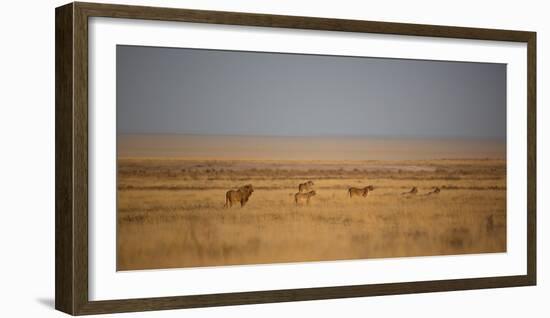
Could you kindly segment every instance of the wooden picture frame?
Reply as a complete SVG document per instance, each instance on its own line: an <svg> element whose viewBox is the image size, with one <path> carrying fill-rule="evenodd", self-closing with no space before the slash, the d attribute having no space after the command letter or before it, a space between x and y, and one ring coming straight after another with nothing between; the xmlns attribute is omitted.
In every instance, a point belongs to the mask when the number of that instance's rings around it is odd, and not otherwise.
<svg viewBox="0 0 550 318"><path fill-rule="evenodd" d="M56 205L55 306L57 310L76 315L234 305L402 294L536 285L536 33L532 32L411 24L242 13L208 11L74 2L56 9L56 87ZM89 278L88 273L88 23L89 17L103 17L187 22L280 28L373 33L433 37L521 42L527 43L527 103L528 107L527 196L527 275L397 283L231 293L134 299L119 299L100 301L90 301L88 295Z"/></svg>

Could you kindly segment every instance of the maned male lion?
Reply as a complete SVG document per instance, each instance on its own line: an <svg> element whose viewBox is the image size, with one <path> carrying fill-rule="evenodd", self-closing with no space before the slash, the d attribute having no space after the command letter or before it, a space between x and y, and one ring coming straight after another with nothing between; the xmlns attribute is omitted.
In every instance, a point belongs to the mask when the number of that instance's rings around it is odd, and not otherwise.
<svg viewBox="0 0 550 318"><path fill-rule="evenodd" d="M367 197L369 191L373 191L374 189L375 188L371 185L361 188L350 187L348 190L349 197L352 198L355 196L358 196Z"/></svg>
<svg viewBox="0 0 550 318"><path fill-rule="evenodd" d="M299 192L302 193L306 192L311 191L314 184L311 180L304 183L299 184Z"/></svg>
<svg viewBox="0 0 550 318"><path fill-rule="evenodd" d="M247 203L249 199L253 192L254 192L253 187L251 184L247 184L238 188L237 190L230 190L226 192L226 201L224 206L225 208L229 207L230 208L234 204L240 202L242 208L246 203Z"/></svg>
<svg viewBox="0 0 550 318"><path fill-rule="evenodd" d="M316 192L313 190L306 193L301 193L299 192L295 194L295 204L297 205L305 201L307 205L310 201L310 198L316 195Z"/></svg>

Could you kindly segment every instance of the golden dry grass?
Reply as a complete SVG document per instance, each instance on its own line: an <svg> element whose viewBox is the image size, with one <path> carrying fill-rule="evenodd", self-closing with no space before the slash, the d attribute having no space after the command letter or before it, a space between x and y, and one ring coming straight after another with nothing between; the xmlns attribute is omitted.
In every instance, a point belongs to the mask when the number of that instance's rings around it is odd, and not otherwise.
<svg viewBox="0 0 550 318"><path fill-rule="evenodd" d="M121 158L118 163L117 268L123 270L331 260L501 252L506 251L506 166L504 160L364 161L318 161L190 160L163 158ZM223 209L225 191L248 183L254 184L255 191L245 208ZM296 206L293 199L298 183L313 179L317 194L308 206ZM375 190L366 198L349 198L346 191L349 186L364 186L374 184ZM399 195L414 186L418 187L420 193L414 197ZM443 190L437 195L424 196L435 185Z"/></svg>

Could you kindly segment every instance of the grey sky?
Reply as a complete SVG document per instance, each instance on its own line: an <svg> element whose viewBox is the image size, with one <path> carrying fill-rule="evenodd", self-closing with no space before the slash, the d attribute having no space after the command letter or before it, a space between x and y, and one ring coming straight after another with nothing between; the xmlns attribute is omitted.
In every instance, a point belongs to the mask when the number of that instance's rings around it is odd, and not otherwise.
<svg viewBox="0 0 550 318"><path fill-rule="evenodd" d="M117 46L117 133L132 133L155 134L163 133L295 136L351 136L450 137L477 137L504 138L506 134L506 64L470 63L332 56L164 48L152 47Z"/></svg>

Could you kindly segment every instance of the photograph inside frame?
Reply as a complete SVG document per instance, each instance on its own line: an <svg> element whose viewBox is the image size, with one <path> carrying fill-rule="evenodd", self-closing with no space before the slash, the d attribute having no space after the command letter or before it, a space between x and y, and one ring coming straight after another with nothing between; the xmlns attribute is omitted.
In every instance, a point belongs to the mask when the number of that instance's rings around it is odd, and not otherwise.
<svg viewBox="0 0 550 318"><path fill-rule="evenodd" d="M506 252L506 64L216 50L118 45L116 50L117 138L117 271L132 270L325 261Z"/></svg>

